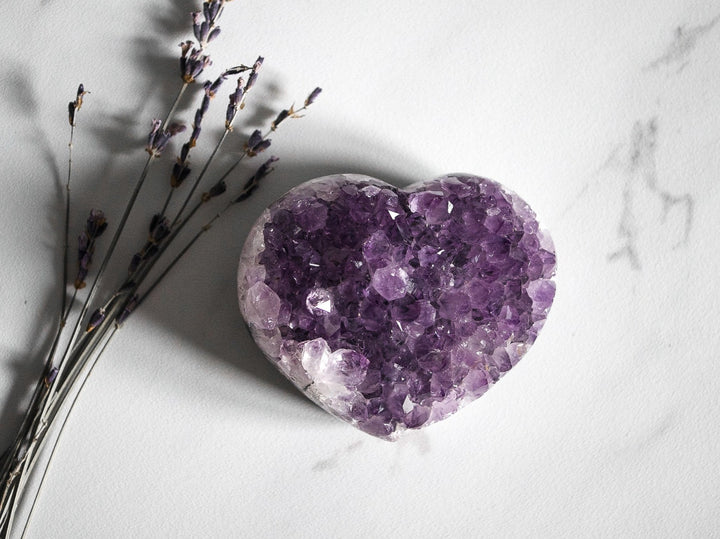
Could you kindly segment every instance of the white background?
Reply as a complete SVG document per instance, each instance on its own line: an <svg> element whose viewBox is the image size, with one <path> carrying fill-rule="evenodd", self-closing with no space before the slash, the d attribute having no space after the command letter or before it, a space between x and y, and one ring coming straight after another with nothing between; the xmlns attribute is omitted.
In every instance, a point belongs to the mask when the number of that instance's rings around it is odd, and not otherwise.
<svg viewBox="0 0 720 539"><path fill-rule="evenodd" d="M718 243L720 144L720 5L710 1L377 1L232 2L221 19L223 35L210 46L216 64L208 73L266 56L260 81L216 171L229 162L246 132L319 85L325 90L305 119L289 122L273 136L273 152L281 157L278 169L251 201L221 220L114 339L86 385L67 423L28 527L28 537L550 537L718 537L720 476L717 452L720 411ZM393 443L376 440L334 419L310 403L261 358L237 311L235 272L243 237L263 208L290 187L313 177L340 172L365 173L401 185L450 172L471 172L499 180L528 200L554 238L558 255L557 296L546 327L528 356L487 395L447 420ZM38 375L59 303L63 183L67 156L66 106L80 81L92 92L79 114L75 153L73 237L91 207L102 208L115 224L142 166L144 140L152 117L164 115L177 88L177 42L190 37L188 12L198 4L189 0L108 1L33 0L5 5L0 52L2 194L0 203L0 445L7 446L21 420L17 406ZM154 169L104 286L118 283L166 189L170 152ZM221 129L228 83L208 119L193 161L197 169ZM197 101L188 99L177 116L190 122Z"/></svg>

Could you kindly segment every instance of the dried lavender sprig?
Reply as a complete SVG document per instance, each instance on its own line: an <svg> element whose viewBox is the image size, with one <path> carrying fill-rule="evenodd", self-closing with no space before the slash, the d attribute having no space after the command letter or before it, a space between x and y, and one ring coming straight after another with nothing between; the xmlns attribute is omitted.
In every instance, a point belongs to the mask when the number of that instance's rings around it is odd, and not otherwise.
<svg viewBox="0 0 720 539"><path fill-rule="evenodd" d="M244 82L243 78L239 76L236 90L229 96L229 104L226 115L225 129L197 178L172 222L172 228L178 223L198 186L206 173L223 143L232 129L234 121L238 111L244 107L244 101L248 92L252 87L257 79L257 74L264 60L263 56L259 56L253 66L247 82Z"/></svg>
<svg viewBox="0 0 720 539"><path fill-rule="evenodd" d="M304 111L314 102L321 92L321 88L317 87L307 96L303 107L295 111L293 106L283 110L279 113L269 129L265 133L258 137L259 130L254 131L244 145L243 152L221 177L221 180L226 179L242 161L246 157L251 157L256 154L270 146L270 139L266 139L272 132L276 131L281 122L288 118L300 118L304 116L299 113Z"/></svg>
<svg viewBox="0 0 720 539"><path fill-rule="evenodd" d="M45 371L34 392L29 409L37 406L42 402L43 394L49 390L49 385L54 381L50 378L53 371L52 365L52 358L58 346L60 337L67 318L66 311L70 310L74 301L74 294L69 306L67 304L66 286L68 281L69 265L68 261L69 241L70 200L70 187L72 175L72 154L77 114L83 103L83 99L87 93L82 83L77 88L75 99L68 103L68 119L70 126L70 134L68 146L68 167L66 183L63 261L63 276L60 287L61 295L61 304L58 321L58 325L45 366ZM12 465L14 450L24 440L23 433L30 423L31 417L29 413L24 419L15 442L6 452L0 464L2 471L1 477L6 477ZM14 509L15 499L11 500L9 504L6 504L9 485L5 485L0 505L3 509L0 528L1 532L9 531Z"/></svg>
<svg viewBox="0 0 720 539"><path fill-rule="evenodd" d="M309 106L313 104L322 91L321 87L316 87L308 96L304 101L304 105L299 109L295 110L293 104L289 109L285 109L281 111L271 125L271 130L275 131L282 121L288 118L300 118L304 115L299 114L309 108Z"/></svg>
<svg viewBox="0 0 720 539"><path fill-rule="evenodd" d="M69 269L69 262L68 258L69 246L69 230L71 199L72 158L74 135L76 123L77 112L81 109L85 95L90 92L85 90L84 86L81 82L77 88L75 100L68 103L68 118L70 126L70 134L68 146L68 163L67 176L65 188L65 210L64 233L63 262L63 275L60 288L61 296L61 305L59 315L58 326L50 350L49 357L47 362L50 363L59 343L60 337L67 320L68 315L75 301L77 289L76 288L68 305L67 296L67 288Z"/></svg>
<svg viewBox="0 0 720 539"><path fill-rule="evenodd" d="M62 299L60 313L60 326L64 325L65 314L67 299L66 288L68 280L68 261L69 239L70 203L70 188L72 172L72 155L74 134L76 123L76 114L82 106L84 96L88 93L85 89L82 83L78 87L75 100L68 103L70 130L70 137L68 147L68 165L66 185L65 217L64 238L63 267L63 278L61 288L61 293Z"/></svg>
<svg viewBox="0 0 720 539"><path fill-rule="evenodd" d="M201 103L195 113L192 131L189 140L183 145L175 163L171 169L170 182L170 188L166 197L164 204L160 213L165 214L172 198L175 189L179 187L189 175L191 170L188 164L188 159L190 151L196 144L201 132L202 122L212 100L222 84L229 76L241 73L252 68L242 65L225 70L214 82L206 81L204 85L204 94L201 100Z"/></svg>
<svg viewBox="0 0 720 539"><path fill-rule="evenodd" d="M220 34L220 28L215 26L216 21L222 12L224 6L225 0L213 0L209 2L204 2L202 12L195 12L191 14L193 19L193 32L200 46L203 48ZM204 17L204 21L200 19Z"/></svg>

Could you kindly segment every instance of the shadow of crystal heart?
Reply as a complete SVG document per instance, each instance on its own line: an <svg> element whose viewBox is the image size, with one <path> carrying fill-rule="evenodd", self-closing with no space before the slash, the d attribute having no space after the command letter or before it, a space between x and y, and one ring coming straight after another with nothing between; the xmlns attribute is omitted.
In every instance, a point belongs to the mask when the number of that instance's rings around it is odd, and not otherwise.
<svg viewBox="0 0 720 539"><path fill-rule="evenodd" d="M539 229L535 214L523 200L494 181L466 174L453 174L400 189L368 176L346 174L318 178L294 188L267 209L252 228L242 252L238 276L239 306L261 351L305 394L332 414L373 435L390 440L407 428L418 428L440 420L481 395L521 359L538 336L554 298L555 253L550 236Z"/></svg>

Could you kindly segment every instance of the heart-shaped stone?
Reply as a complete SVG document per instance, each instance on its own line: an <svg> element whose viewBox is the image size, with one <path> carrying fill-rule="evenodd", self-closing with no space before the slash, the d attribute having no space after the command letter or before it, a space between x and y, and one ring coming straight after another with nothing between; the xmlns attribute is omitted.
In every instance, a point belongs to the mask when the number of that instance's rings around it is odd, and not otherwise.
<svg viewBox="0 0 720 539"><path fill-rule="evenodd" d="M549 236L539 230L535 214L523 200L495 182L468 174L452 174L402 190L368 176L346 174L318 178L293 189L263 212L249 234L241 256L238 283L241 310L259 347L281 372L314 401L334 415L375 436L391 439L406 428L417 428L448 417L461 406L479 397L522 358L543 326L554 296L555 251Z"/></svg>

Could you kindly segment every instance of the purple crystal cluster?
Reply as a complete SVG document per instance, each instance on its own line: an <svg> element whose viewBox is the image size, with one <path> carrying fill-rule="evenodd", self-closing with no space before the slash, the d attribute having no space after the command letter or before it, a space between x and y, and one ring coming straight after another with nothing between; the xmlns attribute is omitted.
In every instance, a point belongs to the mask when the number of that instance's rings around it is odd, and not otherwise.
<svg viewBox="0 0 720 539"><path fill-rule="evenodd" d="M452 174L402 190L367 176L339 175L317 179L293 189L264 212L251 231L242 254L238 279L241 310L260 348L290 380L325 409L370 434L391 439L405 428L417 428L444 418L482 394L517 363L537 337L554 298L555 253L550 237L539 230L533 210L520 198L493 181L465 174Z"/></svg>

